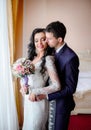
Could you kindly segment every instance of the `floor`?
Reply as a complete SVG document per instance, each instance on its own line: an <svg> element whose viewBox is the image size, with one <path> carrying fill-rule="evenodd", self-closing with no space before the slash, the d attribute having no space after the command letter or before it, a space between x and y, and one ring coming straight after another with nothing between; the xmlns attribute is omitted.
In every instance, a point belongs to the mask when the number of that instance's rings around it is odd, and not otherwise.
<svg viewBox="0 0 91 130"><path fill-rule="evenodd" d="M69 129L67 130L91 130L91 115L89 114L82 114L78 115L72 115L70 118Z"/></svg>

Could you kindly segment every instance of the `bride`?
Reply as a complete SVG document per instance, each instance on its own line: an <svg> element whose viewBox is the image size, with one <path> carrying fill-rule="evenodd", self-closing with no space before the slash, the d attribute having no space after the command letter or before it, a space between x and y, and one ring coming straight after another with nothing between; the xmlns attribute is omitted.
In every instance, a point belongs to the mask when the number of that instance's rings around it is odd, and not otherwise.
<svg viewBox="0 0 91 130"><path fill-rule="evenodd" d="M36 96L40 94L46 94L46 95L53 92L58 91L60 88L60 82L58 77L57 74L54 62L55 61L53 56L52 55L52 50L48 45L46 41L45 30L42 28L37 28L33 30L28 48L28 59L30 59L32 63L35 67L35 73L33 74L28 75L28 76L29 94L26 94L26 88L23 83L22 80L20 81L21 87L20 91L24 97L24 115L23 130L46 130L46 126L45 128L47 122L49 109L48 108L48 103L47 99L39 101L36 101ZM47 85L47 82L49 78L50 80L50 85Z"/></svg>

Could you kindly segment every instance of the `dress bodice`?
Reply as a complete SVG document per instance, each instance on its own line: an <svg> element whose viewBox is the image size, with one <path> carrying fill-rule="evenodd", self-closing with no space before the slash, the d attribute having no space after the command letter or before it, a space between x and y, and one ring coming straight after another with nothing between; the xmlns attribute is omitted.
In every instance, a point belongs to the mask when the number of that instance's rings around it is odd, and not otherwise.
<svg viewBox="0 0 91 130"><path fill-rule="evenodd" d="M41 63L42 61L41 60L39 61L35 64L35 70L34 74L30 74L28 77L28 84L30 87L31 88L40 88L44 87L47 81L48 77L48 73L46 70L43 75L40 71L41 69Z"/></svg>

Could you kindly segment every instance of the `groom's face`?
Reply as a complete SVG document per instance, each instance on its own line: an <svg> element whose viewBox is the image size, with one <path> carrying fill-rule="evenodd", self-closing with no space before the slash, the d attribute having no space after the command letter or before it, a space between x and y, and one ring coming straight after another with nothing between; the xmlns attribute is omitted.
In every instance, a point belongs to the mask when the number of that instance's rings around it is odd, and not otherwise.
<svg viewBox="0 0 91 130"><path fill-rule="evenodd" d="M53 33L51 32L46 32L46 40L49 46L56 49L58 45L58 38L54 37Z"/></svg>

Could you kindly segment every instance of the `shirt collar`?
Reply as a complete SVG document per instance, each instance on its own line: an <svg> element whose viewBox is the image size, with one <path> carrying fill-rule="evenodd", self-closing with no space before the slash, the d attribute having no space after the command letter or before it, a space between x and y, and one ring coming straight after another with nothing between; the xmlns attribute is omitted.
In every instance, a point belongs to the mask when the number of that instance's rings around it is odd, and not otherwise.
<svg viewBox="0 0 91 130"><path fill-rule="evenodd" d="M57 49L56 52L57 53L63 48L66 43L65 43Z"/></svg>

